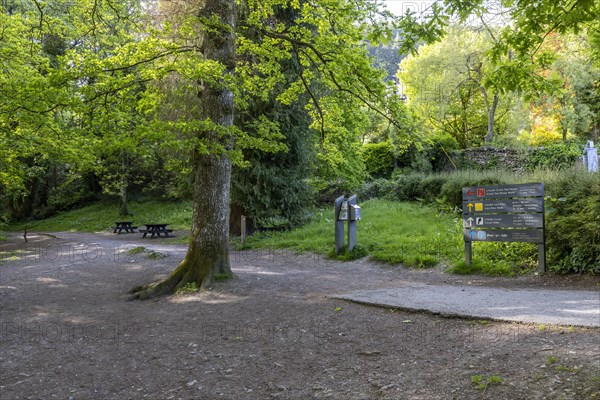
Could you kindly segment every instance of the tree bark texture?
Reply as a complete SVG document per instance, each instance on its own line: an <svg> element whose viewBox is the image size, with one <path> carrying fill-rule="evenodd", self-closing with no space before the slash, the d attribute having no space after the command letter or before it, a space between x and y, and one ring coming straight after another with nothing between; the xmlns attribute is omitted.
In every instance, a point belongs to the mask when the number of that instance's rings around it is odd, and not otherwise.
<svg viewBox="0 0 600 400"><path fill-rule="evenodd" d="M228 236L229 226L229 207L231 172L231 159L225 154L207 154L196 151L193 158L195 172L194 203L189 248L183 261L166 280L158 284L133 289L134 298L144 299L172 293L190 283L202 288L209 284L214 276L224 277L231 276ZM199 12L199 17L214 21L214 16L218 16L219 24L202 33L201 48L205 58L217 61L226 66L226 74L233 74L235 69L235 11L234 0L205 0ZM208 119L222 126L228 127L234 124L234 99L232 91L221 82L214 84L202 84L198 93L201 118ZM206 143L218 143L229 149L233 144L231 139L225 138L212 131L197 132L200 139Z"/></svg>

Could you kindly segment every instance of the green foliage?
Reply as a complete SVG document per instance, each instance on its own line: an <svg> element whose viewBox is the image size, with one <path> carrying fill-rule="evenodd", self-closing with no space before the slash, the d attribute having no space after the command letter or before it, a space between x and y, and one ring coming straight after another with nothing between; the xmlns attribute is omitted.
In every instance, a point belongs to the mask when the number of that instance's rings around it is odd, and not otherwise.
<svg viewBox="0 0 600 400"><path fill-rule="evenodd" d="M309 177L318 191L337 185L347 191L360 186L366 174L360 156L359 140L366 128L366 111L357 106L357 102L393 123L400 107L396 98L387 95L393 86L383 79L385 72L372 66L364 40L367 36L374 46L392 37L390 27L372 2L360 1L352 4L339 0L327 2L327 7L304 7L300 3L277 0L237 3L237 68L215 61L201 52L202 32L218 33L229 30L212 18L201 17L174 6L164 8L165 23L148 25L155 3L143 5L136 0L114 3L86 1L36 4L25 1L0 14L4 34L0 54L4 68L0 75L3 94L0 103L0 148L2 197L8 201L25 193L34 185L27 177L27 160L34 159L33 169L45 158L69 165L79 174L93 173L101 185L93 191L126 197L128 193L158 193L167 198L190 196L192 155L216 154L230 157L238 167L265 161L264 168L254 167L241 191L246 195L256 187L261 189L260 199L245 205L260 221L283 218L294 224L301 220L302 206L310 204ZM219 118L206 120L197 96L208 88L231 90L239 118L233 128ZM303 129L302 151L290 150L291 156L269 159L263 153L281 151L299 143L289 127ZM322 137L318 145L313 139L315 131ZM296 115L303 121L296 127Z"/></svg>
<svg viewBox="0 0 600 400"><path fill-rule="evenodd" d="M537 246L529 243L512 243L491 242L487 243L474 243L473 248L474 254L473 259L468 267L464 259L450 266L449 272L460 275L481 274L491 276L513 276L530 272L537 268Z"/></svg>
<svg viewBox="0 0 600 400"><path fill-rule="evenodd" d="M181 295L190 294L198 292L200 288L198 286L195 282L188 282L176 290L176 294Z"/></svg>
<svg viewBox="0 0 600 400"><path fill-rule="evenodd" d="M384 178L380 178L371 181L367 181L357 192L357 196L361 199L366 200L377 198L390 198L394 185L393 181Z"/></svg>
<svg viewBox="0 0 600 400"><path fill-rule="evenodd" d="M409 98L418 107L420 116L427 116L426 122L432 129L452 132L464 148L481 140L481 119L484 109L476 89L488 92L485 111L499 119L493 133L515 134L529 125L545 137L554 131L565 139L570 132L583 137L591 131L597 131L600 114L598 107L598 14L600 10L600 1L543 0L538 2L524 1L503 2L502 22L494 19L498 17L496 4L483 2L448 1L428 9L430 15L420 24L414 14L400 20L404 42L402 48L414 54L402 61L410 72L401 71L399 75L412 92ZM536 104L545 103L549 106L546 115L533 116L517 103L523 100ZM447 51L437 52L431 49L439 49L455 38L456 25L462 26L464 33L456 45L448 47ZM470 33L474 26L480 38L485 38L485 46L475 46ZM497 95L499 109L494 113L490 106ZM414 56L416 48L424 41L426 45L419 48L419 56ZM415 68L414 64L421 61L426 68ZM468 53L467 62L461 62L464 53ZM423 75L431 76L431 80L422 79ZM542 123L544 118L554 124ZM451 68L453 73L445 74Z"/></svg>
<svg viewBox="0 0 600 400"><path fill-rule="evenodd" d="M128 250L127 253L127 254L132 255L138 254L143 252L147 250L146 249L144 246L137 246L133 248Z"/></svg>
<svg viewBox="0 0 600 400"><path fill-rule="evenodd" d="M328 198L333 194L333 199L343 193L347 193L356 189L363 183L366 177L365 165L361 156L361 146L359 140L362 132L366 130L368 123L368 115L359 109L349 110L351 100L347 95L343 101L336 96L324 100L328 105L328 123L326 127L328 133L317 146L315 172L310 181L315 190ZM341 101L347 106L343 108L334 103Z"/></svg>
<svg viewBox="0 0 600 400"><path fill-rule="evenodd" d="M545 364L546 366L550 366L554 364L558 363L559 359L558 357L554 356L547 356L545 360Z"/></svg>
<svg viewBox="0 0 600 400"><path fill-rule="evenodd" d="M216 274L213 276L213 280L219 282L223 282L228 280L232 278L233 276L233 275L225 273L221 273L223 274Z"/></svg>
<svg viewBox="0 0 600 400"><path fill-rule="evenodd" d="M600 175L596 173L588 173L581 171L577 174L569 174L562 179L553 192L550 202L552 209L548 214L547 231L547 241L549 248L549 264L552 270L562 273L585 273L600 274L600 211Z"/></svg>
<svg viewBox="0 0 600 400"><path fill-rule="evenodd" d="M437 209L451 211L461 210L462 205L462 187L501 184L510 184L536 182L544 182L546 191L547 223L546 228L549 259L548 264L552 270L565 273L600 273L600 231L598 227L600 216L600 187L598 174L585 173L579 168L561 171L541 170L521 175L516 175L507 171L462 171L429 175L419 174L404 175L395 180L380 179L366 184L360 192L366 196L405 201L420 201L434 205ZM470 267L459 261L452 265L451 271L458 274L481 273L492 275L512 275L526 272L535 268L537 263L536 246L525 243L475 243L475 257Z"/></svg>
<svg viewBox="0 0 600 400"><path fill-rule="evenodd" d="M590 131L600 119L598 104L600 93L593 85L600 80L600 68L589 61L593 55L590 42L594 39L589 38L588 32L581 32L577 34L558 35L552 39L548 45L552 50L559 49L554 62L550 68L550 72L559 76L563 84L563 90L553 97L546 99L552 109L558 116L561 131L564 139L568 134L572 134L581 139L587 139Z"/></svg>
<svg viewBox="0 0 600 400"><path fill-rule="evenodd" d="M386 80L393 80L397 72L398 66L403 57L401 53L399 53L398 36L399 32L391 32L395 36L392 42L375 46L368 45L368 49L370 56L376 60L376 65L386 70L387 74Z"/></svg>
<svg viewBox="0 0 600 400"><path fill-rule="evenodd" d="M267 99L248 99L248 108L237 114L238 124L244 126L250 132L258 128L255 123L259 117L267 118L278 126L286 134L282 142L287 151L275 153L252 149L244 149L244 157L248 162L248 166L234 168L232 176L232 190L231 197L234 211L238 207L244 215L249 216L254 228L288 228L302 224L306 216L306 209L313 204L313 192L306 179L311 173L311 168L315 159L315 152L316 133L309 128L311 120L306 107L308 96L299 96L296 101L283 105L275 100L276 94L284 91L295 79L299 72L297 64L287 61L281 61L286 81L274 88L275 92Z"/></svg>
<svg viewBox="0 0 600 400"><path fill-rule="evenodd" d="M491 385L496 385L500 384L504 382L504 378L496 374L488 376L480 375L475 375L471 376L471 383L477 390L484 391Z"/></svg>
<svg viewBox="0 0 600 400"><path fill-rule="evenodd" d="M440 205L440 206L453 209L462 207L462 187L469 186L498 184L505 183L505 179L512 179L510 173L499 171L490 171L483 173L480 171L458 171L460 172L431 174L411 173L403 175L399 175L390 183L386 184L382 181L378 182L378 186L389 188L390 192L385 198L401 201L422 201Z"/></svg>
<svg viewBox="0 0 600 400"><path fill-rule="evenodd" d="M164 258L165 258L168 256L167 254L152 250L148 251L145 257L148 259L153 260Z"/></svg>
<svg viewBox="0 0 600 400"><path fill-rule="evenodd" d="M348 251L347 247L342 248L339 253L335 256L335 248L328 254L329 258L334 258L343 261L350 261L359 259L369 256L369 251L363 246L358 243L352 251Z"/></svg>
<svg viewBox="0 0 600 400"><path fill-rule="evenodd" d="M394 168L394 159L393 148L390 142L386 141L385 142L375 143L368 143L362 146L362 155L366 171L372 178L389 178Z"/></svg>
<svg viewBox="0 0 600 400"><path fill-rule="evenodd" d="M582 156L582 149L576 142L561 142L557 143L554 143L541 148L535 149L527 156L525 165L526 169L530 171L535 169L544 168L562 169L569 168L576 164Z"/></svg>
<svg viewBox="0 0 600 400"><path fill-rule="evenodd" d="M498 73L486 53L493 44L488 34L465 28L452 28L440 42L420 47L418 55L411 55L402 61L400 71L398 75L403 84L411 106L415 109L426 130L438 135L450 135L464 148L481 145L488 131L489 116L492 116L495 130L501 130L511 104L512 94L501 94L499 89L489 84L488 80ZM491 106L495 101L496 107Z"/></svg>
<svg viewBox="0 0 600 400"><path fill-rule="evenodd" d="M492 19L498 17L496 4L477 1L458 1L446 2L444 6L436 4L428 10L430 13L423 23L418 23L414 15L409 15L400 21L404 40L403 51L414 51L420 42L432 43L440 40L446 33L451 17L461 25L471 26L473 20L480 20L492 38L494 43L488 55L491 61L497 66L498 72L488 84L504 91L508 91L516 89L530 91L548 88L542 76L536 74L540 69L548 66L552 59L549 54L538 53L544 41L556 33L564 34L570 32L577 34L587 26L597 24L597 16L600 11L600 2L596 0L586 0L573 3L569 0L518 1L512 0L501 3L506 11L502 18L509 18L511 23L505 23L500 31L494 32L489 29L497 23Z"/></svg>

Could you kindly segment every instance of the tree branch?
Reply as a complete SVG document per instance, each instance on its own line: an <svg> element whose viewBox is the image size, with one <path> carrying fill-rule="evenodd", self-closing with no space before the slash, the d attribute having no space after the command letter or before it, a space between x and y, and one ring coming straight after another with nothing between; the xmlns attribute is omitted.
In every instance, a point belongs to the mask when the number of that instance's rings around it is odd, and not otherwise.
<svg viewBox="0 0 600 400"><path fill-rule="evenodd" d="M306 90L309 95L313 101L314 105L318 112L320 117L321 133L321 139L320 137L321 146L324 142L325 136L324 119L324 115L318 100L313 93L309 87L308 83L307 83L303 73L303 68L299 58L299 55L295 46L292 46L300 67L300 71L299 75Z"/></svg>

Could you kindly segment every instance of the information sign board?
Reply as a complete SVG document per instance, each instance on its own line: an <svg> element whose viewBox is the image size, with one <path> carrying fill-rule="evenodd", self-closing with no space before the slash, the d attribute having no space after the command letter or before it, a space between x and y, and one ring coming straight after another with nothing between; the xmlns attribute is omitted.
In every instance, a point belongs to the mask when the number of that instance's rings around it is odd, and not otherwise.
<svg viewBox="0 0 600 400"><path fill-rule="evenodd" d="M467 215L463 216L463 227L468 228L486 228L490 227L495 228L543 228L543 214L481 214L477 215Z"/></svg>
<svg viewBox="0 0 600 400"><path fill-rule="evenodd" d="M463 236L465 244L465 257L467 265L472 261L472 242L526 242L538 244L539 267L541 271L545 271L544 201L544 183L539 183L528 184L481 186L466 187L462 188L463 208Z"/></svg>
<svg viewBox="0 0 600 400"><path fill-rule="evenodd" d="M543 206L544 200L540 198L506 199L500 200L463 200L463 214L494 213L540 213L544 211Z"/></svg>
<svg viewBox="0 0 600 400"><path fill-rule="evenodd" d="M543 231L539 229L518 229L510 230L506 229L502 230L491 230L469 229L463 229L463 232L465 241L500 242L520 242L543 243L544 239Z"/></svg>
<svg viewBox="0 0 600 400"><path fill-rule="evenodd" d="M463 200L478 199L491 199L504 198L527 197L539 197L543 196L543 184L539 183L540 184L525 184L505 185L470 187L466 187L462 189Z"/></svg>

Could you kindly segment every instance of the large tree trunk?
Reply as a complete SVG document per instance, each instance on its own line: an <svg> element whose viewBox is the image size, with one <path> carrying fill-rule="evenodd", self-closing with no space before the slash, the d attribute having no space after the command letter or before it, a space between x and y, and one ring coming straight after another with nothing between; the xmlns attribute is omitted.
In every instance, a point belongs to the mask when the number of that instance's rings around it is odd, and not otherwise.
<svg viewBox="0 0 600 400"><path fill-rule="evenodd" d="M196 150L193 160L195 171L193 218L188 252L182 262L166 280L157 284L133 289L134 298L144 299L171 293L187 284L193 284L199 287L206 287L215 276L222 278L231 276L228 236L229 224L229 204L231 173L231 161L226 154L206 154ZM211 30L202 34L201 48L205 57L219 62L226 66L226 74L233 74L235 67L235 38L234 29L235 13L234 0L205 0L198 15L210 22L216 15L221 25L211 26ZM221 81L215 84L203 86L199 92L199 104L202 119L209 119L218 124L227 127L233 125L233 93ZM199 137L204 143L218 143L227 148L233 145L230 140L212 131L197 132Z"/></svg>

